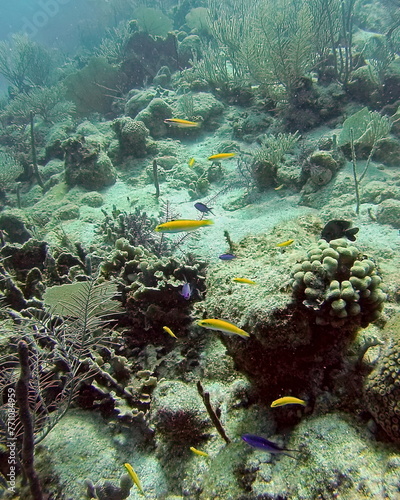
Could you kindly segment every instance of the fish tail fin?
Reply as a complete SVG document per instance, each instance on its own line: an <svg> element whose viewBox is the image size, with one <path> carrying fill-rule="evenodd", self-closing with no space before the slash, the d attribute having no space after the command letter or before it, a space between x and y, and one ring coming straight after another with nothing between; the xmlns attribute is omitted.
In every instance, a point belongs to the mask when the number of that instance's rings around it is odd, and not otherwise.
<svg viewBox="0 0 400 500"><path fill-rule="evenodd" d="M214 223L215 222L211 219L204 219L205 226L206 225L213 225Z"/></svg>
<svg viewBox="0 0 400 500"><path fill-rule="evenodd" d="M354 241L356 240L355 235L356 234L358 233L359 229L358 227L352 227L354 228L350 228L344 231L344 233L350 241Z"/></svg>

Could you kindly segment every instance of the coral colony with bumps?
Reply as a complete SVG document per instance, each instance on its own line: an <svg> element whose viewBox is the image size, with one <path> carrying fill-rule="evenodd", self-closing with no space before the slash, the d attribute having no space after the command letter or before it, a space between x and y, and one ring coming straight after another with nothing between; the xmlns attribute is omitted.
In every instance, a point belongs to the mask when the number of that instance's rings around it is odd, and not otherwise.
<svg viewBox="0 0 400 500"><path fill-rule="evenodd" d="M398 499L400 484L400 29L399 4L394 0L308 0L156 1L138 6L131 0L80 2L78 22L64 0L41 2L42 6L54 5L53 17L40 9L23 21L37 36L0 33L0 73L9 86L0 101L0 498L6 500L243 499ZM10 17L19 7L9 4Z"/></svg>

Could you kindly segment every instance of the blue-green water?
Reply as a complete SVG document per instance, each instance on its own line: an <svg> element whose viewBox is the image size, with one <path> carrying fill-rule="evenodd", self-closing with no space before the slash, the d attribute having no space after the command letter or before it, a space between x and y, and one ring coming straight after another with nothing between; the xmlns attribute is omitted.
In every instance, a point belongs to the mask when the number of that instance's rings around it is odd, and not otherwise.
<svg viewBox="0 0 400 500"><path fill-rule="evenodd" d="M135 2L130 0L23 0L0 8L0 73L3 88L0 110L0 498L32 500L215 499L238 500L399 499L400 384L400 279L398 269L400 246L400 6L396 0L264 0Z"/></svg>

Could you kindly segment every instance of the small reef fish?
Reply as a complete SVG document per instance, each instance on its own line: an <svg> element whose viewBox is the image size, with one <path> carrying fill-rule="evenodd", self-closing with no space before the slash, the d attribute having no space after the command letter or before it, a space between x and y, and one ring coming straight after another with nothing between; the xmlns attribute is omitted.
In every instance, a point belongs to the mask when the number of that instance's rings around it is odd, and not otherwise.
<svg viewBox="0 0 400 500"><path fill-rule="evenodd" d="M165 326L163 326L163 330L166 332L172 337L176 339L178 338L176 336L169 327Z"/></svg>
<svg viewBox="0 0 400 500"><path fill-rule="evenodd" d="M254 281L246 278L242 278L234 277L236 278L232 278L232 282L239 283L254 285L258 284Z"/></svg>
<svg viewBox="0 0 400 500"><path fill-rule="evenodd" d="M294 397L290 396L286 396L273 401L270 406L272 408L287 405L294 404L298 404L303 406L307 406L307 404L304 400Z"/></svg>
<svg viewBox="0 0 400 500"><path fill-rule="evenodd" d="M279 247L285 247L291 245L294 241L294 239L289 239L289 240L279 243L275 246Z"/></svg>
<svg viewBox="0 0 400 500"><path fill-rule="evenodd" d="M196 122L183 119L173 118L169 119L165 119L164 122L165 123L172 126L180 128L196 128L200 126L200 122Z"/></svg>
<svg viewBox="0 0 400 500"><path fill-rule="evenodd" d="M245 434L241 437L246 443L253 447L267 452L273 454L281 454L286 455L296 460L296 458L289 454L288 451L293 452L297 452L300 450L295 450L282 448L275 443L263 437L250 434Z"/></svg>
<svg viewBox="0 0 400 500"><path fill-rule="evenodd" d="M244 338L251 337L248 333L231 323L224 320L216 319L206 319L197 321L198 325L204 328L222 332L231 335L238 335Z"/></svg>
<svg viewBox="0 0 400 500"><path fill-rule="evenodd" d="M218 160L230 158L234 157L237 154L235 153L219 153L221 154L210 155L212 156L208 157L208 160L212 161L214 160Z"/></svg>
<svg viewBox="0 0 400 500"><path fill-rule="evenodd" d="M187 282L185 282L182 287L182 290L179 292L182 297L186 300L189 300L191 297L193 293L193 287Z"/></svg>
<svg viewBox="0 0 400 500"><path fill-rule="evenodd" d="M144 494L144 490L143 489L139 478L137 474L134 470L132 466L128 463L124 463L125 468L127 469L128 473L131 478L133 482L137 487L142 494Z"/></svg>
<svg viewBox="0 0 400 500"><path fill-rule="evenodd" d="M175 220L163 223L156 226L155 229L156 232L171 233L194 231L201 227L208 226L214 224L213 220L208 219L196 220L189 220L181 219L179 220Z"/></svg>
<svg viewBox="0 0 400 500"><path fill-rule="evenodd" d="M345 220L332 220L327 223L323 229L321 234L321 238L329 242L334 239L346 237L351 241L356 241L355 233L356 235L360 229L357 227L352 227L352 222Z"/></svg>
<svg viewBox="0 0 400 500"><path fill-rule="evenodd" d="M284 187L284 184L282 184L277 187L273 189L277 191L280 190Z"/></svg>
<svg viewBox="0 0 400 500"><path fill-rule="evenodd" d="M195 208L199 211L206 214L207 213L209 212L213 214L214 215L211 208L204 204L200 202L196 202L194 205Z"/></svg>
<svg viewBox="0 0 400 500"><path fill-rule="evenodd" d="M191 168L195 165L196 161L195 158L190 158L188 162L188 166Z"/></svg>
<svg viewBox="0 0 400 500"><path fill-rule="evenodd" d="M193 447L190 447L190 450L197 455L205 457L209 457L209 454L203 451L197 449Z"/></svg>
<svg viewBox="0 0 400 500"><path fill-rule="evenodd" d="M231 260L236 258L236 256L230 253L226 253L221 255L220 254L219 259L224 260Z"/></svg>

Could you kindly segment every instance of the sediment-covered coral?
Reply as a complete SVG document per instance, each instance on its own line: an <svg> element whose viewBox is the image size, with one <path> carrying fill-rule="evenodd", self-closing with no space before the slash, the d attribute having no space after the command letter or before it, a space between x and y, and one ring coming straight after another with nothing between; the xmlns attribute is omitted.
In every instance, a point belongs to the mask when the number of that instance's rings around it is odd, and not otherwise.
<svg viewBox="0 0 400 500"><path fill-rule="evenodd" d="M304 305L315 313L317 324L329 324L336 328L342 326L346 323L357 321L364 327L379 316L386 298L381 279L377 273L375 263L369 259L359 260L360 253L357 247L349 244L348 240L343 238L327 242L321 239L307 251L307 259L293 267L292 274L292 285L296 296L302 301Z"/></svg>
<svg viewBox="0 0 400 500"><path fill-rule="evenodd" d="M146 155L147 144L146 144L149 131L143 122L139 120L136 121L129 117L124 117L114 120L112 126L118 138L121 155L131 155L135 157L142 157Z"/></svg>
<svg viewBox="0 0 400 500"><path fill-rule="evenodd" d="M365 382L364 389L364 394L368 409L375 419L390 437L395 441L400 443L400 328L400 315L398 314L385 326L385 331L388 335L388 339L386 344L379 356L374 370L370 373Z"/></svg>
<svg viewBox="0 0 400 500"><path fill-rule="evenodd" d="M79 185L89 190L99 190L107 186L114 184L116 180L116 172L109 157L101 148L100 144L92 144L88 142L82 137L72 137L63 142L63 147L65 151L65 177L66 181L69 186Z"/></svg>
<svg viewBox="0 0 400 500"><path fill-rule="evenodd" d="M155 427L156 431L160 433L166 440L181 444L192 443L196 444L201 438L205 429L209 425L208 415L195 388L191 385L176 381L164 381L159 384L153 394L153 402L151 416L151 422Z"/></svg>

